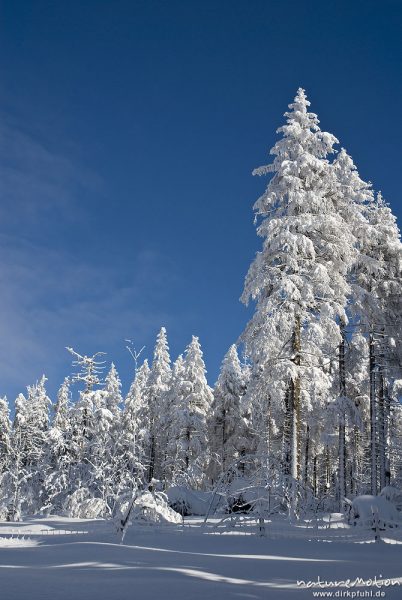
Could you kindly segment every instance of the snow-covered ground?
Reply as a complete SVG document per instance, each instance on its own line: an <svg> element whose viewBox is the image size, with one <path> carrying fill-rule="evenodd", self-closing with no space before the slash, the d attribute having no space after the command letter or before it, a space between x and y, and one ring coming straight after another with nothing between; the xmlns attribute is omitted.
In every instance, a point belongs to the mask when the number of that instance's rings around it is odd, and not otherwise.
<svg viewBox="0 0 402 600"><path fill-rule="evenodd" d="M402 599L402 535L398 530L385 534L383 538L395 543L372 543L372 532L340 526L335 515L329 522L312 523L292 527L280 521L266 524L266 537L257 537L255 524L232 528L217 526L217 519L204 528L201 520L187 519L184 526L178 525L157 527L140 525L130 527L122 545L111 523L58 517L25 519L22 523L0 523L0 597L6 600L83 600L184 599L223 600L227 598L261 599L314 598L314 593L321 591L317 580L332 582L351 579L349 592L372 591L372 597ZM316 588L304 588L298 581L315 582ZM378 578L375 586L365 585L366 580ZM357 577L363 580L356 588L353 584ZM322 588L332 591L349 588ZM374 595L380 591L384 592L384 596Z"/></svg>

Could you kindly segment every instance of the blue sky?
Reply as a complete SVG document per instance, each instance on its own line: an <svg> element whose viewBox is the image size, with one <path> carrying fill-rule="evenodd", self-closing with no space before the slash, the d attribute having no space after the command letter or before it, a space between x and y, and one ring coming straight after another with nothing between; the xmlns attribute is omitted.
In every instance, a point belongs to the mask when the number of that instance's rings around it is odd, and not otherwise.
<svg viewBox="0 0 402 600"><path fill-rule="evenodd" d="M399 0L300 1L246 0L163 1L81 0L41 1L5 0L0 3L0 217L0 331L0 393L13 397L45 372L52 395L70 368L70 357L63 347L70 345L82 353L107 352L107 360L114 360L127 388L134 368L123 339L130 338L150 356L158 328L166 325L173 358L182 351L194 333L201 338L211 384L215 381L223 354L238 337L251 313L238 302L247 268L260 244L253 225L252 206L266 183L250 175L253 168L265 163L283 114L299 86L305 87L323 129L335 134L354 159L361 175L381 190L398 217L402 216L400 191L402 52L400 36L402 5Z"/></svg>

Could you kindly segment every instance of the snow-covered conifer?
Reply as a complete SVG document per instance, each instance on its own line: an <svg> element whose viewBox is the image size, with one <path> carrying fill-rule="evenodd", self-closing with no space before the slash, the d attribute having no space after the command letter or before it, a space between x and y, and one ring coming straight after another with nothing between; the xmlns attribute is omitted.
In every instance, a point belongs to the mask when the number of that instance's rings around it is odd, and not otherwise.
<svg viewBox="0 0 402 600"><path fill-rule="evenodd" d="M0 476L4 472L8 465L9 460L11 439L10 440L11 430L10 412L8 402L6 397L3 398L0 398Z"/></svg>
<svg viewBox="0 0 402 600"><path fill-rule="evenodd" d="M244 394L246 388L243 371L238 357L236 345L232 344L223 360L219 377L213 391L214 397L212 408L212 415L209 420L210 434L210 449L212 453L211 463L211 476L215 481L219 474L225 472L234 462L238 458L243 446L243 442L245 425L241 413L241 398Z"/></svg>
<svg viewBox="0 0 402 600"><path fill-rule="evenodd" d="M289 431L287 456L290 463L289 471L293 481L300 480L302 459L301 452L305 415L311 408L311 390L315 387L314 397L323 396L324 390L331 387L331 379L322 367L325 360L322 347L332 344L334 351L341 340L338 322L347 321L345 310L349 288L346 277L351 262L352 244L351 225L343 218L339 208L340 196L335 171L326 157L334 152L335 137L319 129L317 115L308 112L309 103L303 90L299 89L290 111L286 113L287 124L277 130L284 135L270 151L275 157L272 164L255 170L258 175L274 173L265 192L255 204L256 213L262 220L257 231L264 239L263 250L258 253L247 274L242 300L246 303L251 299L256 301L256 310L243 335L247 352L252 360L254 371L264 383L265 395L276 413L284 412L283 421Z"/></svg>
<svg viewBox="0 0 402 600"><path fill-rule="evenodd" d="M111 367L105 379L105 384L106 406L116 418L119 414L119 410L122 403L121 386L122 386L121 381L115 366L112 361Z"/></svg>
<svg viewBox="0 0 402 600"><path fill-rule="evenodd" d="M75 459L71 445L72 432L71 415L71 402L70 381L67 376L61 386L58 392L56 404L54 406L54 416L50 427L46 435L45 448L45 461L43 491L43 509L49 512L60 512L69 493L70 489L70 471Z"/></svg>
<svg viewBox="0 0 402 600"><path fill-rule="evenodd" d="M368 365L370 385L370 443L371 477L371 493L376 494L379 488L388 484L390 475L389 460L388 422L390 411L390 391L394 380L399 378L401 373L401 348L402 330L400 316L402 308L401 294L402 284L402 247L400 235L394 215L379 193L375 200L366 207L366 221L360 232L359 239L360 254L354 271L353 306L359 320L359 324L368 335L369 355Z"/></svg>
<svg viewBox="0 0 402 600"><path fill-rule="evenodd" d="M8 512L8 500L10 496L10 484L11 484L9 475L10 467L10 463L12 458L11 437L11 426L9 405L6 397L0 399L0 519L7 518Z"/></svg>
<svg viewBox="0 0 402 600"><path fill-rule="evenodd" d="M175 454L175 477L183 476L192 486L196 487L201 485L204 478L208 460L208 443L207 416L210 410L213 399L212 391L207 382L205 365L198 337L193 336L191 342L186 349L184 363L182 385L182 396L175 409L174 424L170 434L175 442L176 449Z"/></svg>
<svg viewBox="0 0 402 600"><path fill-rule="evenodd" d="M178 446L177 442L180 436L180 428L178 428L178 420L187 395L188 387L185 378L185 363L182 355L179 355L173 365L171 378L169 388L166 393L164 399L169 417L166 424L167 428L167 441L166 452L163 464L164 478L167 486L171 484L175 475L178 471L177 466L178 454Z"/></svg>
<svg viewBox="0 0 402 600"><path fill-rule="evenodd" d="M131 491L141 486L144 482L146 472L149 465L147 452L149 448L150 430L149 400L147 383L149 378L150 370L146 359L143 364L136 370L134 379L131 385L125 401L122 416L121 436L120 441L121 452L122 470L124 474L125 484Z"/></svg>
<svg viewBox="0 0 402 600"><path fill-rule="evenodd" d="M165 437L158 435L165 430L165 425L167 418L166 407L164 401L164 397L167 391L171 377L170 357L166 333L166 329L162 327L157 337L151 369L149 376L148 383L150 437L149 444L149 459L148 480L151 481L154 477L160 478L162 474L162 463L167 442Z"/></svg>

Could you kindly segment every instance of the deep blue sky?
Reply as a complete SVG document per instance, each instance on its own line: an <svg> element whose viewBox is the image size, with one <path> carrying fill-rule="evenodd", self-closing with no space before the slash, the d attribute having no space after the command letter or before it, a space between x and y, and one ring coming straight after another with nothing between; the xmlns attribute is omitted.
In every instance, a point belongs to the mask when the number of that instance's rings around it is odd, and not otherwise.
<svg viewBox="0 0 402 600"><path fill-rule="evenodd" d="M323 129L335 134L353 157L363 178L371 180L401 217L400 183L402 126L401 114L402 4L399 0L300 1L246 0L217 1L9 0L1 1L0 62L0 186L0 264L0 393L12 397L46 372L52 394L70 369L70 358L63 346L71 345L84 354L102 350L116 363L127 389L133 368L123 343L127 336L150 355L159 326L166 325L173 357L182 352L192 334L200 335L211 383L215 381L223 354L243 329L250 313L238 302L247 268L260 244L253 225L252 205L267 183L250 175L253 168L265 163L283 114L299 86L305 87Z"/></svg>

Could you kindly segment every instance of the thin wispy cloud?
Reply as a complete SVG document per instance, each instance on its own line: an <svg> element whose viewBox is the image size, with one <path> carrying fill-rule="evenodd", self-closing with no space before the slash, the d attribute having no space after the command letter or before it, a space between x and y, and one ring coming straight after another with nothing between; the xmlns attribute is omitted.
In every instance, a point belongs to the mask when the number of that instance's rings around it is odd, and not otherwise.
<svg viewBox="0 0 402 600"><path fill-rule="evenodd" d="M45 143L13 123L11 118L3 113L0 117L0 173L1 215L10 219L12 223L16 222L19 218L25 220L43 217L44 213L51 211L63 212L64 217L74 217L79 206L77 198L82 191L88 189L101 193L102 187L101 177L81 165L75 163L70 157L64 156L54 149L47 148Z"/></svg>
<svg viewBox="0 0 402 600"><path fill-rule="evenodd" d="M62 244L55 246L48 242L48 234L53 234L56 227L60 227L60 220L74 218L91 228L91 214L81 202L83 190L102 193L102 181L100 177L69 157L49 150L40 140L3 120L0 124L0 191L1 197L0 260L0 331L1 393L14 394L45 372L51 377L59 377L66 360L64 345L76 345L85 352L93 352L122 344L125 337L134 336L140 341L170 319L162 308L164 295L177 278L174 266L168 259L152 249L144 248L129 260L119 259L116 264L105 265L85 256L80 250L80 245L66 247Z"/></svg>

